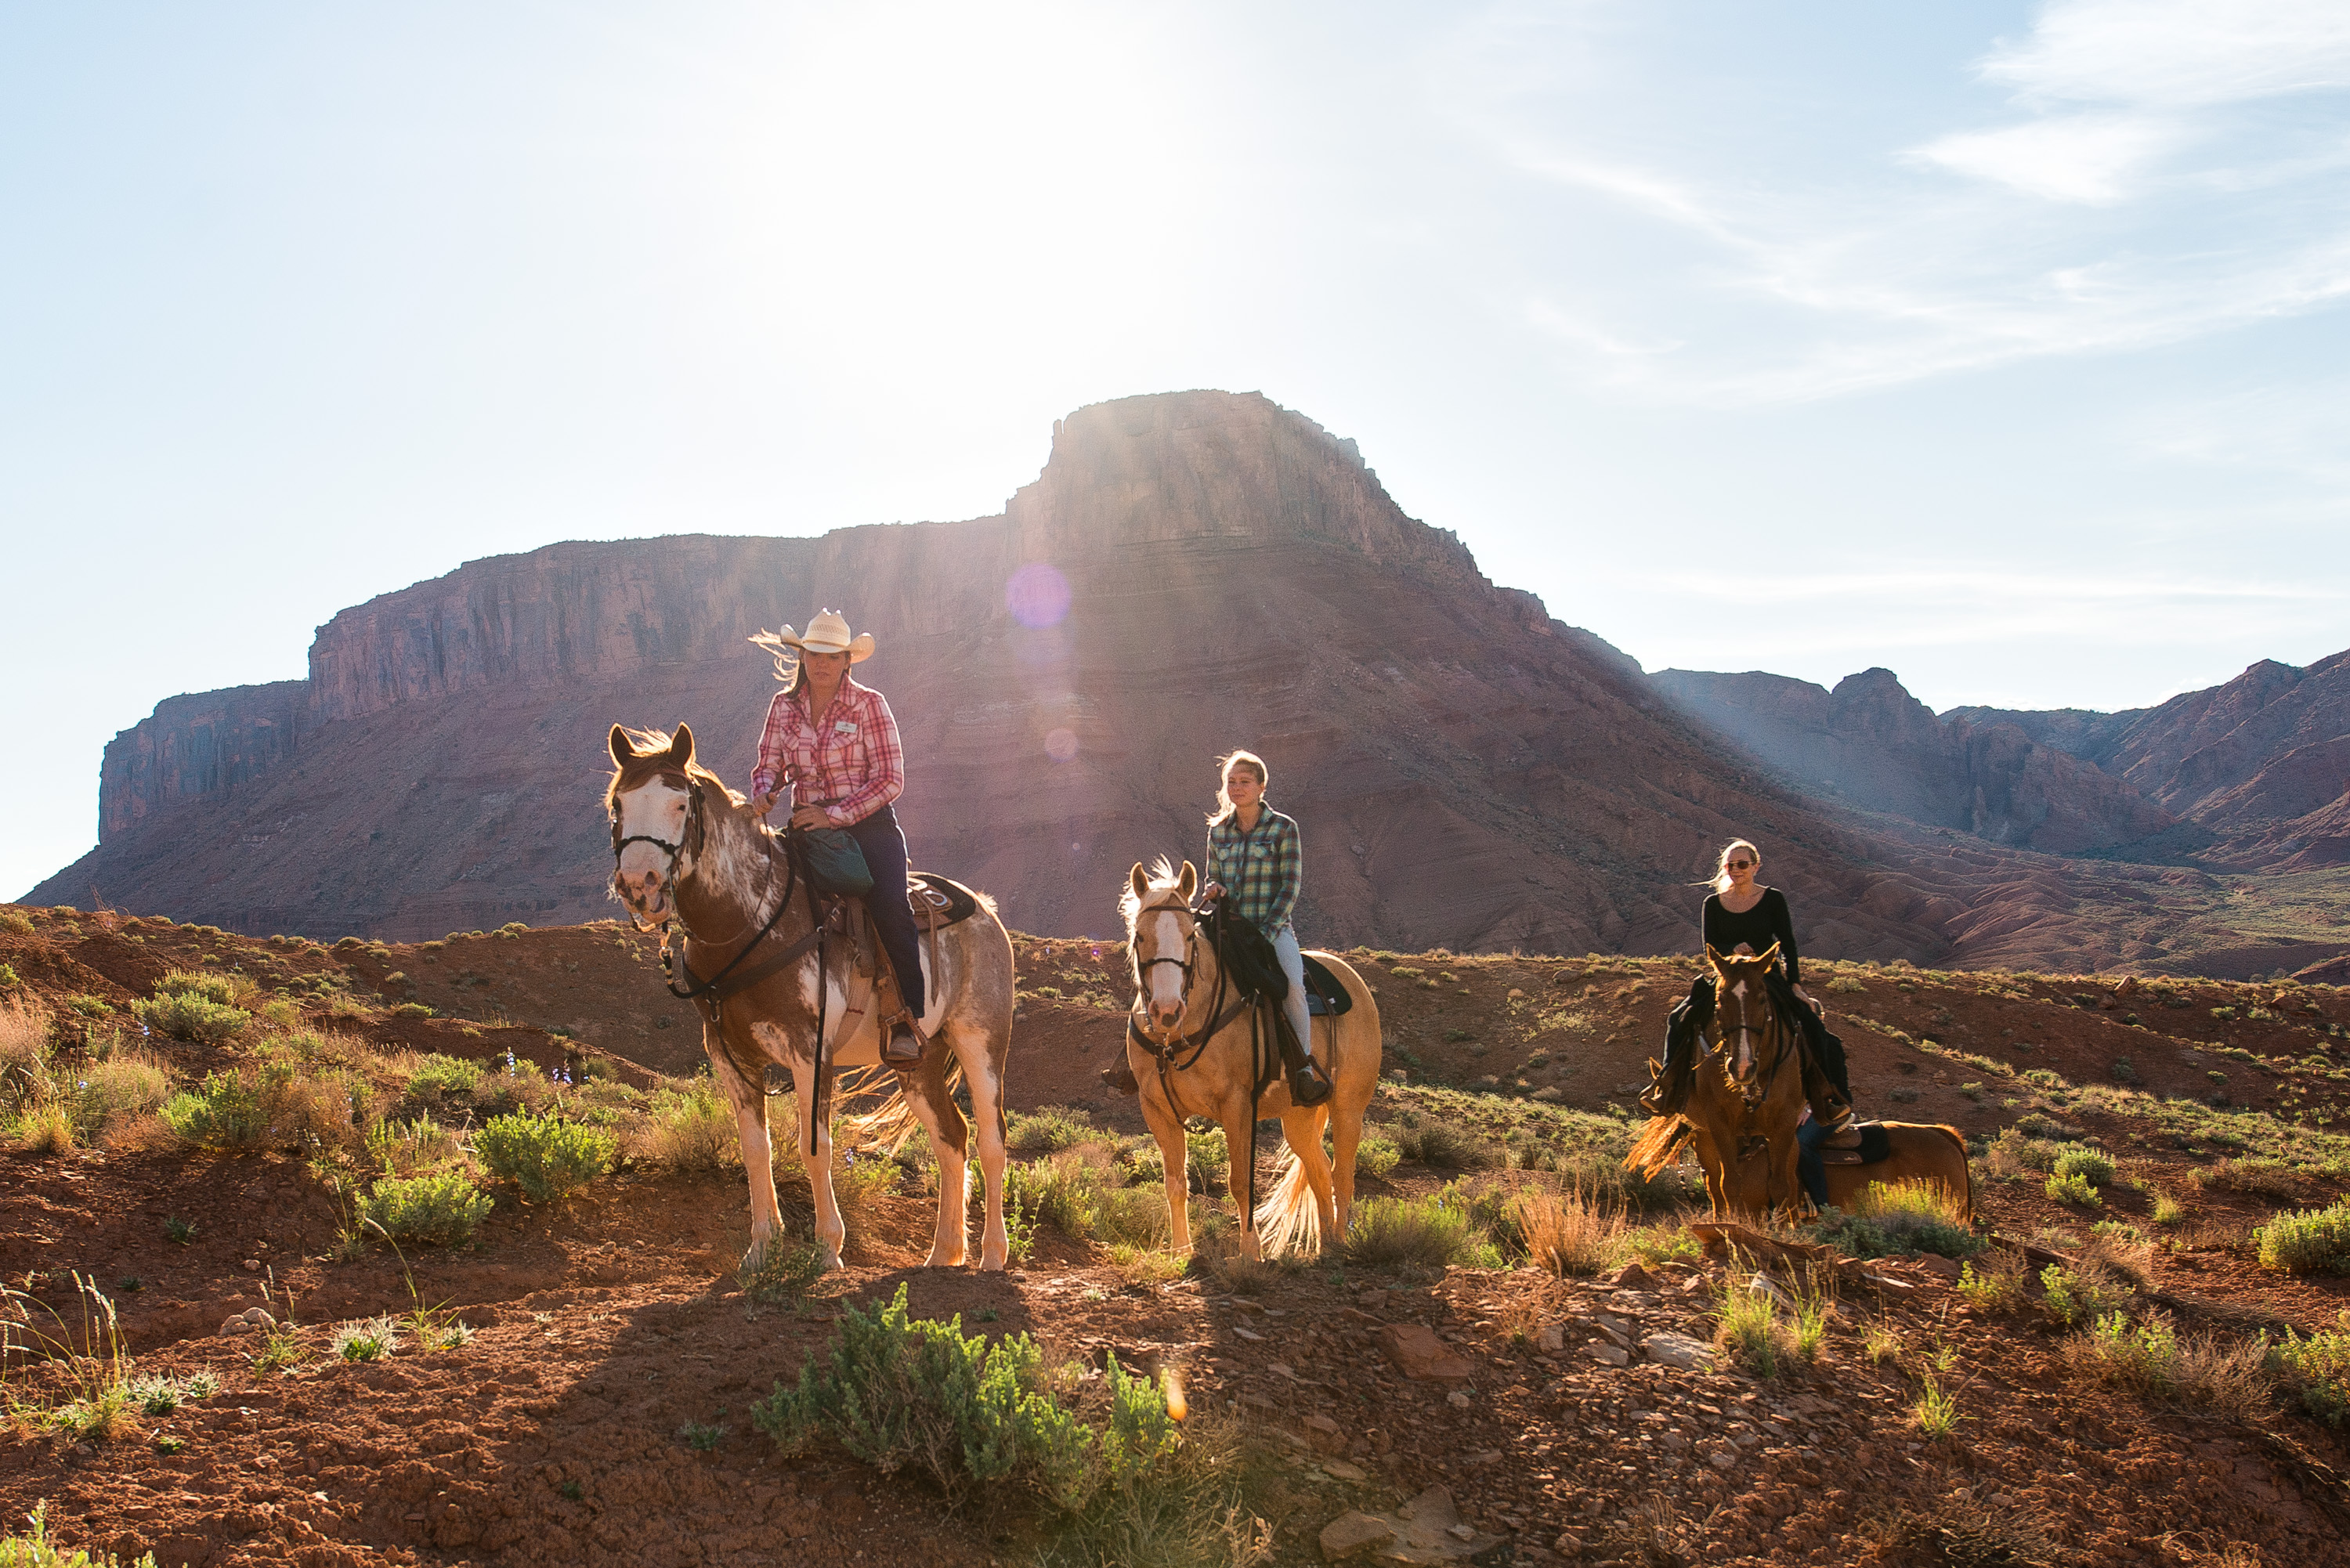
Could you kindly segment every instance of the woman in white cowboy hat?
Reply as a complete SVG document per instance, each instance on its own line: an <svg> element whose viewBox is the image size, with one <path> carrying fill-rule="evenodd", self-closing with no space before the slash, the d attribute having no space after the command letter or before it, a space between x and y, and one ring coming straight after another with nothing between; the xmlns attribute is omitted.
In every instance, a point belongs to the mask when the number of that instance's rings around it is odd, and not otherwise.
<svg viewBox="0 0 2350 1568"><path fill-rule="evenodd" d="M873 889L865 901L881 945L889 958L906 1009L917 1019L924 1012L924 987L915 925L907 898L908 848L892 805L904 789L905 769L899 731L882 694L848 676L849 667L871 656L876 641L869 632L852 637L845 618L827 607L813 618L804 636L786 625L780 633L763 632L750 639L775 655L777 679L787 683L769 704L752 780L752 808L764 817L788 790L792 802L789 824L804 829L843 828L857 841L873 875ZM920 1060L920 1044L907 1022L899 1020L882 1046L883 1062L894 1067L910 1066Z"/></svg>

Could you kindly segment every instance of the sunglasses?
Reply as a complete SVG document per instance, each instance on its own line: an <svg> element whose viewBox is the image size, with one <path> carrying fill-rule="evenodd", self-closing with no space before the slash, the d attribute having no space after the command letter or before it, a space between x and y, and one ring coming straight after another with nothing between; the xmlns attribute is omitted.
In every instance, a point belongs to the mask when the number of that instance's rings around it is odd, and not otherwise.
<svg viewBox="0 0 2350 1568"><path fill-rule="evenodd" d="M1732 869L1741 869L1747 868L1753 865L1753 861L1742 859L1729 861L1725 863L1727 867Z"/></svg>

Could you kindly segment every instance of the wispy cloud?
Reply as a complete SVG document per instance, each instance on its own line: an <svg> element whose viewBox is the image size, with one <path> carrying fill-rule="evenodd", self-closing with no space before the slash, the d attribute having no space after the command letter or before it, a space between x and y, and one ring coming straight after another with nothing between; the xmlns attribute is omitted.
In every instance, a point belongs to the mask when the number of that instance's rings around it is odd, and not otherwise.
<svg viewBox="0 0 2350 1568"><path fill-rule="evenodd" d="M2285 0L2212 6L2169 0L2054 0L2022 38L1995 42L1958 70L1993 92L1977 120L1908 144L1838 151L1835 166L1731 178L1736 150L1624 124L1576 119L1525 66L1522 32L1499 47L1513 92L1461 95L1462 111L1508 166L1535 182L1591 199L1679 239L1679 258L1636 279L1575 286L1571 277L1529 286L1526 317L1603 384L1657 400L1730 406L1825 398L2025 360L2148 348L2340 304L2350 285L2350 5ZM1551 44L1584 57L1615 41L1588 24Z"/></svg>

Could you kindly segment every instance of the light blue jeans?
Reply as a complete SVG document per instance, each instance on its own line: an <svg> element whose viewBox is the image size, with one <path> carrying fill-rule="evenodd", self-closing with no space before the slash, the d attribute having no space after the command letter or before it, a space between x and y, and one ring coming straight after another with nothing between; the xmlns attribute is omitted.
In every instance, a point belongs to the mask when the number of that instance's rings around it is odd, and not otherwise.
<svg viewBox="0 0 2350 1568"><path fill-rule="evenodd" d="M1312 1053L1312 1039L1304 969L1300 946L1292 925L1285 924L1270 937L1278 961L1288 981L1288 992L1284 1002L1284 1010L1299 1042L1310 1056Z"/></svg>

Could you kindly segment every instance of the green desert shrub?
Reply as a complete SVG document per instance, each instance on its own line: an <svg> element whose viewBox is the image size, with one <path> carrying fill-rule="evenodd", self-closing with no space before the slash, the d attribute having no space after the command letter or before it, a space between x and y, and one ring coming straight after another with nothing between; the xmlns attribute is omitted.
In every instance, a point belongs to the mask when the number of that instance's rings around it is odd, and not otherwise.
<svg viewBox="0 0 2350 1568"><path fill-rule="evenodd" d="M2135 1298L2135 1291L2115 1272L2095 1262L2085 1262L2075 1267L2050 1263L2041 1272L2044 1311L2053 1321L2065 1328L2079 1328L2110 1313L2126 1309Z"/></svg>
<svg viewBox="0 0 2350 1568"><path fill-rule="evenodd" d="M1013 1334L994 1342L962 1333L960 1317L949 1322L911 1318L903 1284L889 1302L845 1311L833 1353L806 1360L795 1387L777 1383L770 1396L753 1406L752 1420L786 1451L797 1451L821 1437L833 1436L855 1457L885 1474L910 1467L925 1473L951 1498L960 1500L983 1488L1006 1486L1031 1490L1065 1508L1080 1505L1101 1480L1155 1465L1175 1444L1163 1397L1149 1381L1128 1377L1111 1363L1112 1420L1098 1435L1062 1401L1034 1339Z"/></svg>
<svg viewBox="0 0 2350 1568"><path fill-rule="evenodd" d="M470 1103L482 1085L484 1075L480 1064L439 1054L428 1054L418 1059L404 1085L404 1093L412 1100L446 1105Z"/></svg>
<svg viewBox="0 0 2350 1568"><path fill-rule="evenodd" d="M2062 1149L2052 1163L2051 1173L2059 1178L2080 1176L2095 1186L2103 1187L2111 1183L2116 1175L2116 1162L2103 1152L2085 1145L2074 1145Z"/></svg>
<svg viewBox="0 0 2350 1568"><path fill-rule="evenodd" d="M174 1133L189 1143L210 1148L234 1150L258 1147L265 1141L270 1126L256 1086L237 1071L213 1072L195 1086L169 1097L160 1114Z"/></svg>
<svg viewBox="0 0 2350 1568"><path fill-rule="evenodd" d="M2075 1173L2068 1175L2051 1174L2044 1185L2045 1195L2057 1201L2086 1208L2102 1208L2103 1197L2086 1176Z"/></svg>
<svg viewBox="0 0 2350 1568"><path fill-rule="evenodd" d="M85 1550L66 1550L51 1542L46 1531L46 1501L36 1504L26 1521L30 1532L0 1537L0 1568L157 1568L157 1561L151 1552L129 1562L104 1552L93 1554Z"/></svg>
<svg viewBox="0 0 2350 1568"><path fill-rule="evenodd" d="M1361 1139L1357 1151L1357 1167L1358 1171L1383 1179L1390 1176L1401 1159L1401 1149L1393 1138L1378 1134L1371 1134Z"/></svg>
<svg viewBox="0 0 2350 1568"><path fill-rule="evenodd" d="M1906 1181L1896 1183L1872 1183L1858 1195L1850 1212L1829 1209L1811 1229L1820 1241L1852 1257L1865 1259L1899 1254L1931 1253L1955 1259L1971 1257L1985 1244L1964 1220L1962 1204L1938 1183Z"/></svg>
<svg viewBox="0 0 2350 1568"><path fill-rule="evenodd" d="M360 1219L372 1223L396 1242L418 1241L451 1245L466 1240L493 1207L493 1200L459 1171L444 1171L414 1177L386 1177L378 1180L359 1206Z"/></svg>
<svg viewBox="0 0 2350 1568"><path fill-rule="evenodd" d="M1460 1170L1500 1169L1507 1164L1506 1148L1498 1141L1449 1120L1428 1118L1396 1127L1396 1138L1403 1158L1437 1168Z"/></svg>
<svg viewBox="0 0 2350 1568"><path fill-rule="evenodd" d="M167 992L133 1003L133 1012L148 1027L171 1038L204 1044L222 1044L240 1034L251 1021L250 1013L195 992Z"/></svg>
<svg viewBox="0 0 2350 1568"><path fill-rule="evenodd" d="M2269 1369L2295 1395L2305 1410L2332 1426L2342 1426L2350 1416L2350 1310L2339 1314L2336 1328L2318 1332L2304 1339L2288 1328L2282 1342L2262 1342Z"/></svg>
<svg viewBox="0 0 2350 1568"><path fill-rule="evenodd" d="M1014 1154L1035 1155L1053 1153L1101 1136L1086 1113L1070 1107L1047 1106L1030 1113L1013 1112L1006 1117L1006 1145Z"/></svg>
<svg viewBox="0 0 2350 1568"><path fill-rule="evenodd" d="M240 982L233 976L208 971L172 970L155 987L155 995L192 995L214 1003L226 1006L236 1005L240 992Z"/></svg>
<svg viewBox="0 0 2350 1568"><path fill-rule="evenodd" d="M657 1091L646 1104L647 1122L635 1147L643 1157L676 1170L712 1170L742 1164L736 1117L713 1080L704 1076L688 1080L683 1087Z"/></svg>
<svg viewBox="0 0 2350 1568"><path fill-rule="evenodd" d="M2350 1273L2350 1199L2341 1199L2327 1209L2280 1212L2254 1231L2262 1265L2293 1274Z"/></svg>
<svg viewBox="0 0 2350 1568"><path fill-rule="evenodd" d="M1438 1270L1452 1264L1488 1268L1502 1266L1501 1251L1473 1224L1470 1205L1460 1201L1447 1202L1442 1194L1421 1198L1370 1198L1357 1204L1343 1251L1348 1262L1369 1267L1413 1266Z"/></svg>
<svg viewBox="0 0 2350 1568"><path fill-rule="evenodd" d="M475 1153L493 1178L515 1183L534 1202L556 1202L592 1183L609 1170L618 1149L611 1135L600 1129L551 1116L514 1114L492 1118L474 1137Z"/></svg>

